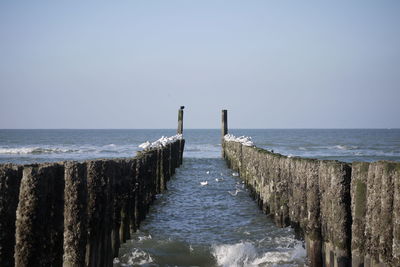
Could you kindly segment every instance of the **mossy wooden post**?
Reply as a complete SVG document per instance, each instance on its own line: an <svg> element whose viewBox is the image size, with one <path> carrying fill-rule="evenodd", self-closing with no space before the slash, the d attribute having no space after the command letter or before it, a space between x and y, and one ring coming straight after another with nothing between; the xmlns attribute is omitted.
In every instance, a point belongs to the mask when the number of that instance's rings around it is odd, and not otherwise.
<svg viewBox="0 0 400 267"><path fill-rule="evenodd" d="M16 225L16 211L18 206L22 173L22 167L17 165L9 164L2 164L0 167L0 234L0 266L14 266L14 253Z"/></svg>
<svg viewBox="0 0 400 267"><path fill-rule="evenodd" d="M177 133L179 134L183 134L183 112L184 106L181 106L178 112L178 126Z"/></svg>
<svg viewBox="0 0 400 267"><path fill-rule="evenodd" d="M225 157L224 146L224 137L228 132L227 114L227 110L222 110L222 117L221 134L222 135L221 138L222 152L222 156Z"/></svg>
<svg viewBox="0 0 400 267"><path fill-rule="evenodd" d="M84 266L85 262L87 235L87 188L86 163L80 163L72 161L73 162L66 162L64 166L64 179L65 183L64 194L64 219L63 248L64 253L63 256L63 267L76 266Z"/></svg>
<svg viewBox="0 0 400 267"><path fill-rule="evenodd" d="M20 188L19 201L16 213L16 234L15 251L14 255L15 261L15 266L62 266L63 258L64 202L64 165L57 163L47 163L39 165L32 165L24 167Z"/></svg>

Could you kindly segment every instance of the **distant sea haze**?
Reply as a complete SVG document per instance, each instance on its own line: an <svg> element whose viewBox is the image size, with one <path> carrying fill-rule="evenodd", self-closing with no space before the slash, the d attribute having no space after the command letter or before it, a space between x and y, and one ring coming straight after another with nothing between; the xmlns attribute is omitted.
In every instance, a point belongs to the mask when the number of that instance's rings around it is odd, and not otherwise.
<svg viewBox="0 0 400 267"><path fill-rule="evenodd" d="M24 164L38 162L69 160L79 160L99 158L133 157L139 149L139 145L146 141L153 141L163 136L171 136L176 134L176 130L170 129L156 129L128 130L0 130L0 163L10 162ZM228 132L238 136L244 135L251 137L255 145L289 156L298 156L323 159L332 159L349 162L356 161L368 161L385 160L400 161L400 129L239 129L232 129ZM221 138L219 129L189 129L184 131L184 136L186 140L186 145L184 157L189 158L218 158L221 154L220 142Z"/></svg>

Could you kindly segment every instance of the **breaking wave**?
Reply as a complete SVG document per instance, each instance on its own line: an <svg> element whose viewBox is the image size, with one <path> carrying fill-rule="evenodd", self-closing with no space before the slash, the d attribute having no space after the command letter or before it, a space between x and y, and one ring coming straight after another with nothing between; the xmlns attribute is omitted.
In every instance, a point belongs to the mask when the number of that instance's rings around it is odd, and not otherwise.
<svg viewBox="0 0 400 267"><path fill-rule="evenodd" d="M334 149L343 150L353 150L358 149L358 146L344 145L338 145L334 146Z"/></svg>
<svg viewBox="0 0 400 267"><path fill-rule="evenodd" d="M31 147L21 147L17 148L0 148L0 154L41 154L62 153L77 153L81 151L78 149L58 148L51 148Z"/></svg>
<svg viewBox="0 0 400 267"><path fill-rule="evenodd" d="M283 248L278 250L265 252L263 253L258 252L257 248L251 242L242 242L235 244L226 244L213 246L213 254L219 266L227 267L246 266L275 266L278 264L292 264L297 266L300 263L304 262L304 258L306 257L306 252L301 242L297 242L293 248Z"/></svg>
<svg viewBox="0 0 400 267"><path fill-rule="evenodd" d="M109 145L95 146L91 145L73 146L53 146L49 145L39 146L32 146L10 147L0 147L0 154L7 155L32 155L55 154L67 154L82 155L111 154L120 154L123 156L127 155L132 154L137 150L133 145L123 145L107 144Z"/></svg>

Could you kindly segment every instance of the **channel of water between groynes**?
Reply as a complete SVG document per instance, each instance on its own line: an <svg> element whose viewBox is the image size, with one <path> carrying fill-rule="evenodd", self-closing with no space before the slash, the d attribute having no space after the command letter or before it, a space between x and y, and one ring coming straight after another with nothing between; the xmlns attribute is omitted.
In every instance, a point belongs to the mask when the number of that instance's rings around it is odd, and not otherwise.
<svg viewBox="0 0 400 267"><path fill-rule="evenodd" d="M184 158L183 164L168 184L168 190L163 194L159 195L152 206L148 215L141 225L139 231L125 244L120 248L119 259L115 260L114 266L135 266L139 265L150 266L305 266L305 250L301 241L295 239L294 231L290 228L278 228L256 205L242 181L232 170L228 169L222 158L200 158ZM207 186L200 183L208 181Z"/></svg>

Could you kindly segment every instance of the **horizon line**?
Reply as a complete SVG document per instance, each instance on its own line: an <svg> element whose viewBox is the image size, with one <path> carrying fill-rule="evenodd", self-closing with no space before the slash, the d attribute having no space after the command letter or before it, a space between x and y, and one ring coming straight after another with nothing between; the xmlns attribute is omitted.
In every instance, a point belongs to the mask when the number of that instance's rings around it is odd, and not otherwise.
<svg viewBox="0 0 400 267"><path fill-rule="evenodd" d="M270 128L228 128L228 132L230 130L342 130L371 130L375 129L379 130L396 130L400 129L400 127L356 127L352 128L336 127L328 128L306 127L297 127L291 128L281 127L283 128L275 127ZM0 128L0 130L176 130L176 128ZM221 128L184 128L184 130L221 130Z"/></svg>

